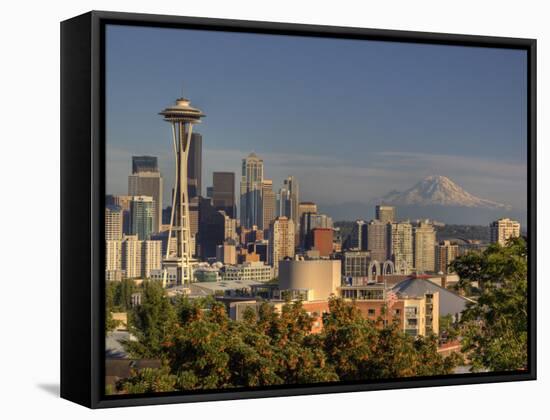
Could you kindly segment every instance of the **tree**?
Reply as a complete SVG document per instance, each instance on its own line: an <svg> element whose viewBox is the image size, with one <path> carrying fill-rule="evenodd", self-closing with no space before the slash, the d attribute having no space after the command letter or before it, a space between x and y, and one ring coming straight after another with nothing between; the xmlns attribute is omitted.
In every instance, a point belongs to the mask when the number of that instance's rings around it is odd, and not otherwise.
<svg viewBox="0 0 550 420"><path fill-rule="evenodd" d="M527 244L521 237L510 240L504 247L495 243L480 255L474 266L471 259L459 258L456 265L464 274L468 273L469 278L465 278L464 283L475 280L480 281L482 285L477 302L469 305L462 315L461 328L463 350L470 359L474 370L502 371L523 369L527 367L528 316L527 311Z"/></svg>
<svg viewBox="0 0 550 420"><path fill-rule="evenodd" d="M448 341L452 341L456 340L459 336L459 327L458 322L454 321L453 316L454 315L448 314L439 317L439 335L442 342Z"/></svg>
<svg viewBox="0 0 550 420"><path fill-rule="evenodd" d="M158 369L152 368L146 368L139 370L133 370L130 377L123 379L117 383L117 389L119 393L128 394L143 394L174 391L176 383L178 379L175 375L171 374L168 366L164 366Z"/></svg>
<svg viewBox="0 0 550 420"><path fill-rule="evenodd" d="M162 358L165 354L164 349L171 345L170 341L177 326L177 319L175 309L168 297L165 296L162 286L157 282L146 281L143 285L141 304L132 309L129 313L129 331L137 340L126 340L124 344L129 353L134 357L143 358Z"/></svg>
<svg viewBox="0 0 550 420"><path fill-rule="evenodd" d="M148 371L133 372L130 379L119 382L119 392L142 392L153 389L190 390L314 383L344 380L357 380L450 373L455 365L455 360L441 357L437 352L436 338L416 339L401 332L396 322L385 326L381 319L376 322L364 318L355 304L334 297L329 303L330 311L323 316L324 330L319 334L310 334L313 320L300 301L286 302L278 312L271 303L263 302L258 309L250 307L244 312L243 321L233 321L228 317L225 307L211 298L203 299L178 298L171 301L164 297L162 289L152 284L145 284L142 306L132 311L132 330L138 342L129 341L124 344L134 356L161 358L166 366L154 372Z"/></svg>

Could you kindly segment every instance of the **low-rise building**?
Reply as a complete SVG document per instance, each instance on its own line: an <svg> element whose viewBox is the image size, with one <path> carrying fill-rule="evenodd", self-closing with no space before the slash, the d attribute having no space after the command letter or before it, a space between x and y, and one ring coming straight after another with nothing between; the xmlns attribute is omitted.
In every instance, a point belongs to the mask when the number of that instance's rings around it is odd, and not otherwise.
<svg viewBox="0 0 550 420"><path fill-rule="evenodd" d="M229 281L223 280L218 282L197 282L189 284L191 295L198 296L204 296L211 295L222 296L239 297L248 296L253 297L253 290L254 286L261 286L263 283L255 281L245 280L241 280Z"/></svg>
<svg viewBox="0 0 550 420"><path fill-rule="evenodd" d="M373 321L381 320L383 325L390 322L398 322L401 330L412 336L427 335L431 333L438 334L439 330L439 292L428 292L422 295L409 296L401 293L397 293L383 284L371 285L343 286L340 289L340 296L345 299L353 301L364 317Z"/></svg>
<svg viewBox="0 0 550 420"><path fill-rule="evenodd" d="M273 268L259 261L253 262L245 262L245 263L233 266L226 266L223 275L223 279L226 281L245 280L249 281L266 282L273 279Z"/></svg>
<svg viewBox="0 0 550 420"><path fill-rule="evenodd" d="M211 266L206 263L202 263L198 265L198 266L194 268L193 272L194 280L197 282L216 282L221 280L220 271L221 263L216 263Z"/></svg>

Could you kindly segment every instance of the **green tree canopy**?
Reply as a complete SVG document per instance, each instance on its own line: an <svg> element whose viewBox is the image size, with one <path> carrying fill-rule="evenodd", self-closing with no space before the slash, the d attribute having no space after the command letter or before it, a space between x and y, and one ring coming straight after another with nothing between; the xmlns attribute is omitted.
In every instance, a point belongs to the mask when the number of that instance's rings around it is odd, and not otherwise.
<svg viewBox="0 0 550 420"><path fill-rule="evenodd" d="M477 302L469 305L462 315L461 327L463 350L470 359L474 370L507 371L527 368L528 313L527 251L527 245L523 237L510 240L505 247L494 243L485 252L459 258L452 263L459 275L464 276L462 283L467 288L472 281L478 281L481 287Z"/></svg>

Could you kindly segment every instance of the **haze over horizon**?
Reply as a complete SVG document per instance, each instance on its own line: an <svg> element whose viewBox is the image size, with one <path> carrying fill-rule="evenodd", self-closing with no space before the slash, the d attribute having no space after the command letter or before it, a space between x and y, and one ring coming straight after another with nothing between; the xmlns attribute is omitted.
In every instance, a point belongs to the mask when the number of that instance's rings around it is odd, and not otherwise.
<svg viewBox="0 0 550 420"><path fill-rule="evenodd" d="M183 93L208 116L195 130L203 134L203 195L207 185L211 185L213 171L235 171L238 189L241 160L253 150L265 161L265 178L272 179L277 190L286 176L293 175L300 181L301 201L315 201L320 208L335 209L344 203L369 203L393 190L405 191L426 176L444 174L474 196L512 206L515 212L525 213L527 204L526 55L523 51L481 48L231 33L190 30L108 26L107 31L107 193L126 194L132 155L158 155L167 199L173 180L173 159L170 141L170 129L157 113Z"/></svg>

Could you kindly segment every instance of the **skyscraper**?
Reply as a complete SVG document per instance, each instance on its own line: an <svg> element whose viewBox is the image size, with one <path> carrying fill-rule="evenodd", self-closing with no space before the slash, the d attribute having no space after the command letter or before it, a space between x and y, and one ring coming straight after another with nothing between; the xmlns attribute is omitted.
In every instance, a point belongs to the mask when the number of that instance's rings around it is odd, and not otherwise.
<svg viewBox="0 0 550 420"><path fill-rule="evenodd" d="M138 239L137 235L130 235L125 237L122 243L122 269L124 270L126 278L139 278L142 274L142 246L143 242Z"/></svg>
<svg viewBox="0 0 550 420"><path fill-rule="evenodd" d="M366 236L367 232L366 223L364 220L356 220L349 237L348 244L348 248L353 249L362 250L366 250L366 243L367 239Z"/></svg>
<svg viewBox="0 0 550 420"><path fill-rule="evenodd" d="M130 203L132 196L126 195L106 195L106 205L112 205L119 206L122 211L122 232L127 235L130 234Z"/></svg>
<svg viewBox="0 0 550 420"><path fill-rule="evenodd" d="M295 229L295 244L300 245L300 222L298 214L299 196L299 185L297 181L293 176L288 176L283 182L283 187L279 190L278 205L278 209L277 216L285 216L293 221Z"/></svg>
<svg viewBox="0 0 550 420"><path fill-rule="evenodd" d="M200 251L200 256L204 259L212 258L216 257L216 252L218 245L222 245L226 239L234 240L236 236L235 229L235 220L227 216L222 209L200 217L200 222L198 239L198 243Z"/></svg>
<svg viewBox="0 0 550 420"><path fill-rule="evenodd" d="M214 207L218 210L223 210L229 217L234 218L236 217L235 188L235 173L231 172L213 172L213 181L212 198Z"/></svg>
<svg viewBox="0 0 550 420"><path fill-rule="evenodd" d="M283 185L279 192L278 212L278 216L284 216L292 220L297 228L299 224L298 215L299 191L299 186L297 180L293 176L289 176L283 181Z"/></svg>
<svg viewBox="0 0 550 420"><path fill-rule="evenodd" d="M299 245L304 248L305 244L306 235L307 233L304 224L304 216L306 213L310 213L314 214L317 213L317 205L312 202L302 202L298 204L298 211L297 209L298 214L299 226Z"/></svg>
<svg viewBox="0 0 550 420"><path fill-rule="evenodd" d="M109 240L105 242L105 271L111 272L120 271L122 268L122 241L118 240Z"/></svg>
<svg viewBox="0 0 550 420"><path fill-rule="evenodd" d="M519 237L521 232L520 227L520 223L516 221L512 220L508 218L502 218L495 221L490 224L490 241L493 243L498 243L503 246L507 243L508 239L513 238Z"/></svg>
<svg viewBox="0 0 550 420"><path fill-rule="evenodd" d="M432 224L428 220L424 221L420 221L414 229L414 245L413 247L415 268L417 272L433 272L435 268L435 255L436 233Z"/></svg>
<svg viewBox="0 0 550 420"><path fill-rule="evenodd" d="M142 242L141 251L142 252L141 259L141 275L146 278L150 278L152 270L160 270L162 266L162 241L158 240L147 240Z"/></svg>
<svg viewBox="0 0 550 420"><path fill-rule="evenodd" d="M367 231L367 239L366 248L369 252L372 259L381 262L385 260L387 256L387 233L388 225L377 220L372 220L366 225Z"/></svg>
<svg viewBox="0 0 550 420"><path fill-rule="evenodd" d="M196 132L191 134L191 143L189 148L188 163L188 199L190 200L200 195L202 190L202 135Z"/></svg>
<svg viewBox="0 0 550 420"><path fill-rule="evenodd" d="M123 212L121 206L111 205L107 205L105 209L105 241L122 240L123 226Z"/></svg>
<svg viewBox="0 0 550 420"><path fill-rule="evenodd" d="M134 174L150 172L158 172L158 164L157 157L151 156L132 156L132 173Z"/></svg>
<svg viewBox="0 0 550 420"><path fill-rule="evenodd" d="M450 272L449 268L449 264L457 258L458 254L458 245L449 241L443 241L436 245L435 250L435 272L442 272L446 274Z"/></svg>
<svg viewBox="0 0 550 420"><path fill-rule="evenodd" d="M413 249L413 229L411 224L408 222L395 222L388 226L388 258L394 262L396 273L401 274L410 274L414 266Z"/></svg>
<svg viewBox="0 0 550 420"><path fill-rule="evenodd" d="M147 240L143 241L138 239L137 235L124 236L121 246L121 252L122 256L121 261L122 269L124 270L126 278L149 278L152 271L161 269L162 263L162 241L158 240Z"/></svg>
<svg viewBox="0 0 550 420"><path fill-rule="evenodd" d="M163 178L158 170L156 157L148 156L134 156L132 159L132 165L133 173L128 178L128 195L133 196L151 196L154 202L155 216L152 228L152 232L159 232L162 224L163 187Z"/></svg>
<svg viewBox="0 0 550 420"><path fill-rule="evenodd" d="M262 230L268 230L271 222L276 216L276 205L275 203L276 199L275 194L273 190L273 184L272 180L264 180L262 186Z"/></svg>
<svg viewBox="0 0 550 420"><path fill-rule="evenodd" d="M156 216L153 198L148 196L133 196L130 205L130 229L132 235L136 235L139 240L148 240L153 232L153 227Z"/></svg>
<svg viewBox="0 0 550 420"><path fill-rule="evenodd" d="M293 258L295 254L295 232L293 220L283 216L275 219L270 223L268 251L269 264L274 267L275 277L278 273L278 262L286 257Z"/></svg>
<svg viewBox="0 0 550 420"><path fill-rule="evenodd" d="M396 219L396 212L395 207L391 206L381 205L376 205L376 219L383 223L394 222Z"/></svg>
<svg viewBox="0 0 550 420"><path fill-rule="evenodd" d="M260 227L263 223L262 216L262 203L263 171L263 160L258 157L255 153L252 153L242 160L242 168L240 188L240 215L241 227L250 228L255 225Z"/></svg>
<svg viewBox="0 0 550 420"><path fill-rule="evenodd" d="M304 248L311 248L313 245L313 240L312 231L317 228L324 229L333 229L333 224L332 219L328 216L324 214L310 213L303 213L300 226L303 234L301 243Z"/></svg>

